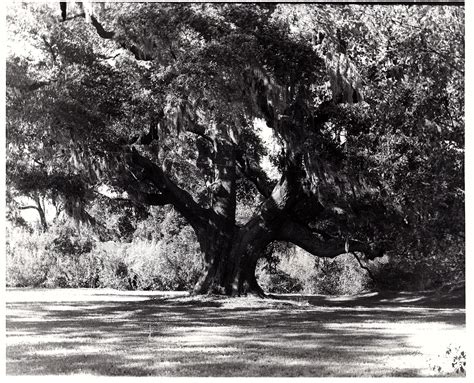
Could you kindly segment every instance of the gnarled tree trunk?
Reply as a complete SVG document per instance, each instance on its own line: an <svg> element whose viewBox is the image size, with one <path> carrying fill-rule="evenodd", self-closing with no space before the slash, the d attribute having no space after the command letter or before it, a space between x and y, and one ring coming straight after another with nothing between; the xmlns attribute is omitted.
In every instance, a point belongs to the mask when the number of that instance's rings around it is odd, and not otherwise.
<svg viewBox="0 0 474 383"><path fill-rule="evenodd" d="M203 276L198 282L194 290L195 293L205 293L213 290L222 291L229 295L238 295L249 292L262 296L266 295L256 281L255 271L258 259L263 255L265 249L273 240L277 239L277 234L287 218L285 213L295 200L296 194L293 189L295 172L283 176L266 200L260 207L255 214L244 226L228 225L216 214L214 220L211 219L207 229L198 233L198 239L205 256L205 270Z"/></svg>
<svg viewBox="0 0 474 383"><path fill-rule="evenodd" d="M266 246L270 243L273 238L272 233L264 230L261 226L255 225L247 225L241 228L235 227L233 231L233 236L220 230L216 232L214 237L208 237L204 242L205 250L205 269L203 275L194 288L194 293L199 294L210 292L215 292L224 293L228 295L240 295L247 292L256 294L260 296L264 296L264 292L258 284L255 275L256 264ZM201 240L201 249L203 246L203 241Z"/></svg>

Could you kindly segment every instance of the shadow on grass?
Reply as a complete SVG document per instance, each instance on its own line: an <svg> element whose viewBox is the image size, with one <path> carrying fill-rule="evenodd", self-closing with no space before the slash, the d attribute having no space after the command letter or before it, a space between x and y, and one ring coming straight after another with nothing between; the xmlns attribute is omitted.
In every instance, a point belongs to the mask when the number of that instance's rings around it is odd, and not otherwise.
<svg viewBox="0 0 474 383"><path fill-rule="evenodd" d="M349 298L331 298L320 296L278 296L276 300L260 301L248 298L224 299L188 299L140 295L145 300L112 302L105 300L25 302L12 302L7 305L7 373L12 375L89 373L98 375L223 376L420 376L428 366L412 338L416 334L429 335L433 331L459 329L465 325L465 316L461 306L455 308L430 307L425 297L403 294L392 295L374 294Z"/></svg>
<svg viewBox="0 0 474 383"><path fill-rule="evenodd" d="M408 307L451 308L465 308L465 291L463 287L450 292L443 291L443 292L430 291L422 292L399 292L389 291L368 293L351 296L336 296L291 294L279 295L270 295L270 298L280 300L290 299L295 300L305 301L314 306L326 306L365 307L383 306L390 307Z"/></svg>

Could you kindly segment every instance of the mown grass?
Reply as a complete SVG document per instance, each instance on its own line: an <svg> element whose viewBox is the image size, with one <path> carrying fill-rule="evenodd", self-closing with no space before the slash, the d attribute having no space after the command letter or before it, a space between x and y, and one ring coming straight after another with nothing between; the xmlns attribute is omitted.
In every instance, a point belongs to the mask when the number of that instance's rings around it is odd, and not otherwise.
<svg viewBox="0 0 474 383"><path fill-rule="evenodd" d="M465 311L462 299L416 294L369 294L352 297L336 297L289 295L262 300L256 298L190 297L183 294L120 292L112 290L32 290L15 289L7 291L7 375L72 374L158 376L423 376L436 374L431 367L433 360L443 354L448 344L461 345L465 338Z"/></svg>

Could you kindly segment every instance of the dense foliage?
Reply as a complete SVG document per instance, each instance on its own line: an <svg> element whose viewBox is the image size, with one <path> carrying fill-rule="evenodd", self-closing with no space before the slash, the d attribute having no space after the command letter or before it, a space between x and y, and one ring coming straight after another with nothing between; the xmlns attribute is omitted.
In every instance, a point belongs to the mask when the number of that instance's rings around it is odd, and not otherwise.
<svg viewBox="0 0 474 383"><path fill-rule="evenodd" d="M90 288L103 287L136 290L186 290L191 289L196 282L202 267L201 255L195 238L189 226L183 226L182 222L171 212L165 221L153 228L160 234L150 240L138 233L132 242L116 240L103 242L99 241L93 231L84 228L79 235L73 222L65 216L57 220L46 233L38 232L28 232L22 228L16 227L8 229L7 238L7 285L18 287L85 287Z"/></svg>
<svg viewBox="0 0 474 383"><path fill-rule="evenodd" d="M131 276L130 267L155 274L135 278L134 285L143 288L188 288L197 281L195 292L217 290L232 294L248 290L263 295L255 276L258 261L266 258L271 264L276 241L295 244L317 257L331 259L348 252L356 255L329 261L315 278L319 280L328 275L346 275L362 288L368 284L347 269L348 262L372 268L374 282L401 289L422 278L423 289L464 278L464 7L443 6L323 6L311 4L232 4L80 3L70 5L63 21L57 4L16 4L8 10L7 107L7 175L9 218L21 225L21 198L28 197L41 219L43 232L50 229L45 216L46 202L94 229L94 244L67 243L73 232L60 234L50 245L53 252L72 255L76 262L105 240L131 244L128 251L140 241L154 241L156 254L165 254L175 273L137 251L131 263L116 267ZM158 229L168 221L182 221L172 233L173 243ZM272 132L273 150L257 127L257 118ZM295 289L307 286L298 277L280 275ZM326 292L345 291L336 277ZM167 274L182 276L182 283L170 282L164 281ZM368 263L386 254L390 263ZM263 163L273 163L273 177Z"/></svg>

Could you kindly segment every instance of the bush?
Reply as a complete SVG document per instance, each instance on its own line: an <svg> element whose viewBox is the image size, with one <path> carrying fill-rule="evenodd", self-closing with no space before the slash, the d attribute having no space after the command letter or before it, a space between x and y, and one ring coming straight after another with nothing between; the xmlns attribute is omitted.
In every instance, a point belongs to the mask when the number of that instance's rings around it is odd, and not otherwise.
<svg viewBox="0 0 474 383"><path fill-rule="evenodd" d="M373 272L377 283L377 287L384 290L404 291L419 291L439 288L447 284L452 284L465 280L464 267L464 263L460 261L460 257L458 253L451 257L444 255L430 253L429 255L411 254L404 258L394 257L385 263L376 263ZM464 251L457 248L453 247L450 253Z"/></svg>
<svg viewBox="0 0 474 383"><path fill-rule="evenodd" d="M257 277L262 288L266 291L270 293L295 293L303 291L303 286L300 280L290 275L281 269L277 269L271 272L266 269L264 263L261 263L257 269Z"/></svg>
<svg viewBox="0 0 474 383"><path fill-rule="evenodd" d="M198 245L194 239L191 228L186 227L175 236L171 238L165 236L161 241L137 239L130 243L118 243L114 242L98 243L94 252L94 258L100 262L101 267L98 277L98 286L120 289L161 290L182 290L191 289L197 281L202 267L202 260Z"/></svg>
<svg viewBox="0 0 474 383"><path fill-rule="evenodd" d="M7 231L7 268L6 278L7 286L18 287L95 287L97 279L98 263L91 253L94 243L89 236L79 236L69 225L65 224L60 226L53 227L50 232L45 233L28 231L18 227L10 227Z"/></svg>
<svg viewBox="0 0 474 383"><path fill-rule="evenodd" d="M370 288L372 282L369 277L366 270L362 269L353 255L349 254L345 254L339 256L334 259L325 259L321 260L316 278L314 281L314 288L319 294L338 295L348 295L357 294L366 291Z"/></svg>
<svg viewBox="0 0 474 383"><path fill-rule="evenodd" d="M128 250L128 263L136 281L137 288L144 289L175 290L184 290L191 289L197 281L202 270L202 256L197 241L193 232L189 226L185 226L177 235L171 237L166 236L161 240L157 242L153 241L137 240L133 242Z"/></svg>
<svg viewBox="0 0 474 383"><path fill-rule="evenodd" d="M444 234L440 228L432 227L426 234L421 241L419 234L416 241L412 244L401 241L392 248L392 252L387 256L388 262L382 263L376 262L373 270L379 289L418 291L422 290L437 289L447 284L455 283L465 280L465 243L463 233L458 235Z"/></svg>
<svg viewBox="0 0 474 383"><path fill-rule="evenodd" d="M54 264L52 264L46 284L49 287L96 287L98 283L98 272L100 268L98 261L91 253L95 246L95 242L89 232L79 233L69 220L65 220L60 222L51 229L51 233L52 239L48 241L46 248L55 258Z"/></svg>
<svg viewBox="0 0 474 383"><path fill-rule="evenodd" d="M97 279L98 279L98 287L120 289L120 290L133 289L133 285L130 279L130 267L127 260L128 250L131 244L116 242L108 241L110 242L97 243L93 253L93 257L98 260L100 266Z"/></svg>
<svg viewBox="0 0 474 383"><path fill-rule="evenodd" d="M137 238L132 243L112 242L99 242L94 239L90 230L84 227L80 231L68 218L58 222L46 233L29 232L18 227L9 229L7 237L7 285L14 287L102 287L121 289L136 289L183 290L192 288L196 282L202 269L202 258L196 238L191 228L183 224L175 214L168 212L158 239Z"/></svg>
<svg viewBox="0 0 474 383"><path fill-rule="evenodd" d="M84 253L76 256L72 255L56 255L56 262L51 267L48 279L45 284L46 287L61 287L84 288L98 287L98 273L100 269L98 260L93 257L91 253Z"/></svg>
<svg viewBox="0 0 474 383"><path fill-rule="evenodd" d="M18 287L39 287L45 284L50 274L50 271L55 262L55 255L47 250L47 244L52 238L45 234L31 232L22 228L7 228L6 247L6 282L7 286Z"/></svg>
<svg viewBox="0 0 474 383"><path fill-rule="evenodd" d="M370 288L372 282L365 270L361 269L354 256L348 254L342 255L334 259L319 259L298 248L288 248L278 254L274 254L271 263L266 260L261 260L258 265L257 272L257 277L263 289L269 292L282 293L299 293L335 295L344 294L355 294L363 292Z"/></svg>

